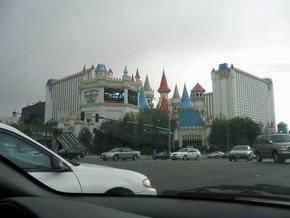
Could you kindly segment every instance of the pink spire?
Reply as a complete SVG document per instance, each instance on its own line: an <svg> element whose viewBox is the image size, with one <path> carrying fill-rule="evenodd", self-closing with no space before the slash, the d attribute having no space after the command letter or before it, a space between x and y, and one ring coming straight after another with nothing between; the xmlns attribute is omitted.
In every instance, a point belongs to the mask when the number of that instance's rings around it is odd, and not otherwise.
<svg viewBox="0 0 290 218"><path fill-rule="evenodd" d="M158 88L158 92L163 91L169 91L170 93L170 90L168 86L167 81L165 74L165 72L163 69L163 73L159 89Z"/></svg>
<svg viewBox="0 0 290 218"><path fill-rule="evenodd" d="M213 68L211 72L216 72L214 68Z"/></svg>
<svg viewBox="0 0 290 218"><path fill-rule="evenodd" d="M94 64L92 64L91 69L92 70L96 69L95 68Z"/></svg>
<svg viewBox="0 0 290 218"><path fill-rule="evenodd" d="M113 73L112 69L110 68L108 72L111 73Z"/></svg>
<svg viewBox="0 0 290 218"><path fill-rule="evenodd" d="M131 81L134 81L134 77L132 73Z"/></svg>
<svg viewBox="0 0 290 218"><path fill-rule="evenodd" d="M230 68L233 69L234 67L232 63Z"/></svg>
<svg viewBox="0 0 290 218"><path fill-rule="evenodd" d="M163 96L160 108L161 112L162 111L170 112L170 110L166 99L165 96Z"/></svg>

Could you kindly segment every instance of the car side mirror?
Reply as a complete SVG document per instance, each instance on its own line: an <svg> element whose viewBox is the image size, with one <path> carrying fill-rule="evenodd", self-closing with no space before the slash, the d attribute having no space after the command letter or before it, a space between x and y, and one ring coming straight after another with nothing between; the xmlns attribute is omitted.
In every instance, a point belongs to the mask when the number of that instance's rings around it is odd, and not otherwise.
<svg viewBox="0 0 290 218"><path fill-rule="evenodd" d="M67 169L67 168L62 160L56 157L52 157L52 169L57 172L59 172L66 171Z"/></svg>

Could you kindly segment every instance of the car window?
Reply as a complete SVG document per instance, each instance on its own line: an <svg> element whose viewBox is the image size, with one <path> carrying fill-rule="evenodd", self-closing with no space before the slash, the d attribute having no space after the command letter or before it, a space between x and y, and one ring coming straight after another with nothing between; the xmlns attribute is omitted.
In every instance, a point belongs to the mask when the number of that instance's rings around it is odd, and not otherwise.
<svg viewBox="0 0 290 218"><path fill-rule="evenodd" d="M276 142L290 142L290 136L288 135L272 135L271 137L271 141Z"/></svg>
<svg viewBox="0 0 290 218"><path fill-rule="evenodd" d="M48 171L52 169L51 160L50 156L42 151L27 143L21 140L10 135L4 133L0 133L0 154L14 163L23 169L29 171L43 171L48 170Z"/></svg>

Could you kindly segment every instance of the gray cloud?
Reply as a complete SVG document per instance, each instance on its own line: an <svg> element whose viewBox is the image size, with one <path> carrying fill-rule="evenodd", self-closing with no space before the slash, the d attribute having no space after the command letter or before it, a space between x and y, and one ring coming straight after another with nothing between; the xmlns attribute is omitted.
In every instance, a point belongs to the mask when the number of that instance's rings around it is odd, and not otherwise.
<svg viewBox="0 0 290 218"><path fill-rule="evenodd" d="M210 70L221 62L227 61L237 63L251 69L268 70L266 65L257 57L255 52L274 46L278 48L289 48L289 36L290 16L288 12L290 2L286 1L205 1L177 0L151 1L145 0L107 1L12 1L5 0L0 2L0 26L1 30L0 39L0 98L1 102L0 115L9 115L14 108L19 109L27 103L44 99L46 81L50 78L58 78L81 70L84 64L88 65L100 63L106 63L118 76L126 64L131 74L139 67L142 74L149 74L152 85L156 91L159 84L162 68L165 67L170 85L178 82L180 90L185 80L188 88L200 81L210 90ZM273 61L272 66L282 67L275 54L268 54L266 62ZM238 57L246 48L251 57ZM275 69L268 67L270 71Z"/></svg>

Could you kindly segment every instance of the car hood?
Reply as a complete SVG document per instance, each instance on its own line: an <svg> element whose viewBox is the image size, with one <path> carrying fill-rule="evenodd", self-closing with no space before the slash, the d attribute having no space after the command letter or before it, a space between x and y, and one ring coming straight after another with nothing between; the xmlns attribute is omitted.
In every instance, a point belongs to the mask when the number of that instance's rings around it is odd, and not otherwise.
<svg viewBox="0 0 290 218"><path fill-rule="evenodd" d="M128 170L104 166L100 165L86 164L81 164L78 166L72 168L77 177L81 186L83 193L103 193L110 189L120 187L125 187L137 193L143 191L142 181L147 177L140 173Z"/></svg>

